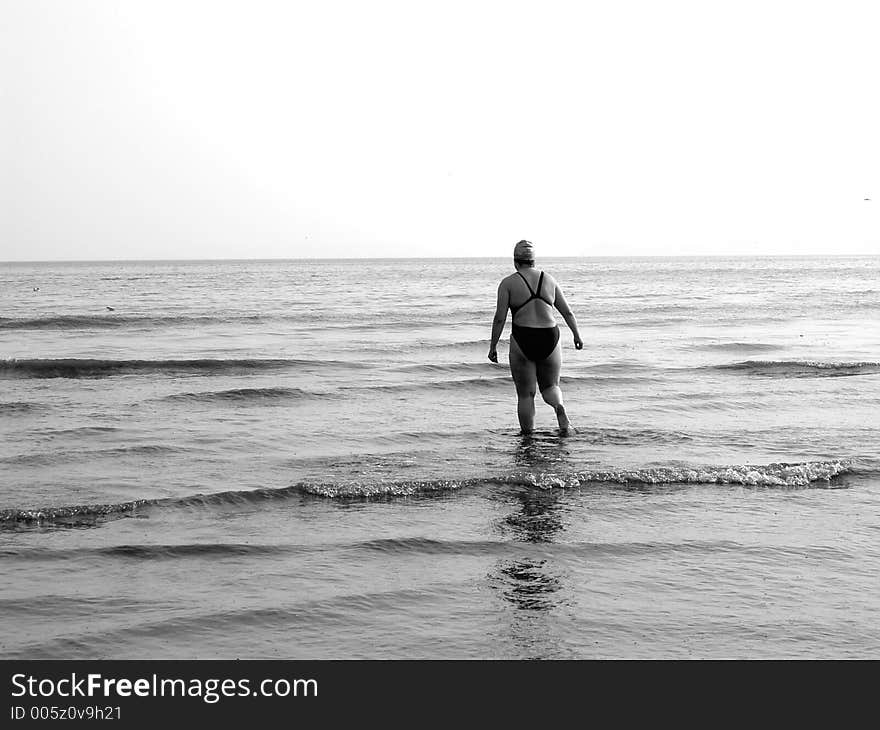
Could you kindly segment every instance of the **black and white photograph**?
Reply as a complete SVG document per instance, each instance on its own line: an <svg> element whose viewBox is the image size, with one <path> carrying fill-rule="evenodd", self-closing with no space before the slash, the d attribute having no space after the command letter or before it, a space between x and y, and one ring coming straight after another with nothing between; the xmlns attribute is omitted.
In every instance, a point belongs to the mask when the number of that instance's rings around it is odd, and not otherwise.
<svg viewBox="0 0 880 730"><path fill-rule="evenodd" d="M880 111L877 9L869 2L697 1L547 2L0 0L0 660L859 660L880 658Z"/></svg>

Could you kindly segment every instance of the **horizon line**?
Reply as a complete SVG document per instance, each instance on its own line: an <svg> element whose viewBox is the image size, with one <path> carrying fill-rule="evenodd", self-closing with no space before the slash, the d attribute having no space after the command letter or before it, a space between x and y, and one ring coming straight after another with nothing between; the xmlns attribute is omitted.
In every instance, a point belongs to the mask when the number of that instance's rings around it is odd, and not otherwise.
<svg viewBox="0 0 880 730"><path fill-rule="evenodd" d="M9 264L119 263L146 263L245 262L352 261L452 261L458 260L487 261L508 260L509 256L339 256L337 257L261 257L251 258L229 257L203 258L118 258L42 259L0 260L0 265ZM545 260L572 260L593 259L597 260L618 259L703 259L709 258L730 259L756 258L761 259L848 258L877 258L880 254L852 253L811 253L809 254L643 254L621 255L578 255L540 256Z"/></svg>

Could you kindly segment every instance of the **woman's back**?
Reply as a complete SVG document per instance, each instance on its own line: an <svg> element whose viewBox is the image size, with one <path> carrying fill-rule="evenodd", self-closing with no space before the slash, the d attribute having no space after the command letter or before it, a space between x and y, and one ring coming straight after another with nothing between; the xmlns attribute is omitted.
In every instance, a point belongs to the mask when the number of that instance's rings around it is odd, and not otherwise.
<svg viewBox="0 0 880 730"><path fill-rule="evenodd" d="M529 327L554 327L556 323L553 313L553 307L555 302L556 282L550 275L532 267L519 270L506 278L509 296L509 302L513 324Z"/></svg>

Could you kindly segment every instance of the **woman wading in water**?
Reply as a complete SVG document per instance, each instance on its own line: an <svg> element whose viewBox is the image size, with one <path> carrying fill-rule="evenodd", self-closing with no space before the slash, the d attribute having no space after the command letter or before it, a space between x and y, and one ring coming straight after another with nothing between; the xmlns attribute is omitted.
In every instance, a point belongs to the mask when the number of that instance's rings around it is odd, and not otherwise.
<svg viewBox="0 0 880 730"><path fill-rule="evenodd" d="M514 273L503 279L499 285L488 358L493 362L498 363L496 347L504 327L508 309L512 312L512 334L510 338L509 363L518 398L517 414L522 431L525 435L533 431L534 425L536 387L546 403L554 408L560 430L567 433L570 428L559 383L562 360L560 334L553 312L554 307L560 312L573 335L575 348L579 350L583 347L576 320L559 286L553 277L535 267L534 246L530 241L521 240L514 247Z"/></svg>

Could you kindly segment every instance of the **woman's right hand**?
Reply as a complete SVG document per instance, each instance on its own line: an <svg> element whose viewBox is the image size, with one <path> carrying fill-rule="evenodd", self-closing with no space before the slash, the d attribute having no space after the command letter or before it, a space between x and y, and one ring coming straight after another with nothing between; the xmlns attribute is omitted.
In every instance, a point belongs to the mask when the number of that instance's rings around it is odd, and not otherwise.
<svg viewBox="0 0 880 730"><path fill-rule="evenodd" d="M583 347L583 343L580 337L575 335L574 340L574 345L576 350L581 350Z"/></svg>
<svg viewBox="0 0 880 730"><path fill-rule="evenodd" d="M496 363L498 362L498 358L497 351L495 348L490 349L490 350L488 354L488 358L491 362Z"/></svg>

